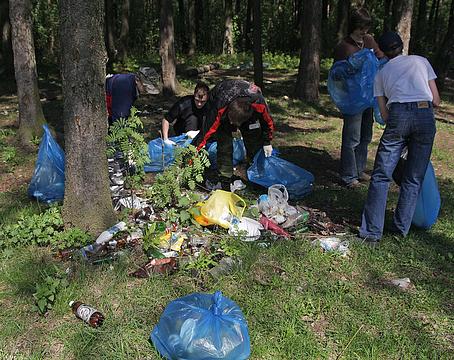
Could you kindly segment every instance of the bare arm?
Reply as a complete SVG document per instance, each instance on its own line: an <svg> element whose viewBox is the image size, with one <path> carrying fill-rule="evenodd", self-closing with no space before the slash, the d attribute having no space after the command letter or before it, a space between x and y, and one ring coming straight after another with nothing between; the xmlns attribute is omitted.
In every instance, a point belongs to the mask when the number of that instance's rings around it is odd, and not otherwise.
<svg viewBox="0 0 454 360"><path fill-rule="evenodd" d="M387 110L386 103L386 98L383 96L378 96L377 99L380 111L382 117L384 122L386 123L388 119L389 115L388 108Z"/></svg>
<svg viewBox="0 0 454 360"><path fill-rule="evenodd" d="M167 140L168 139L169 123L165 118L163 119L162 120L162 132L163 140Z"/></svg>
<svg viewBox="0 0 454 360"><path fill-rule="evenodd" d="M429 80L429 87L431 91L433 96L433 100L432 101L434 107L439 106L441 101L437 87L435 80Z"/></svg>

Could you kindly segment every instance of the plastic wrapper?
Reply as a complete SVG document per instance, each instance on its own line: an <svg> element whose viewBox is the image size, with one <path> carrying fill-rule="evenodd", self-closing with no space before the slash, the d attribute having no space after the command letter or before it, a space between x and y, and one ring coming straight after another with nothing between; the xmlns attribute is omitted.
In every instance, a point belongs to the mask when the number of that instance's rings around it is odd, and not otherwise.
<svg viewBox="0 0 454 360"><path fill-rule="evenodd" d="M230 228L233 218L241 218L245 209L246 205L245 201L241 197L234 193L221 190L217 190L212 193L209 199L204 202L200 209L201 215L211 224L216 224L228 229Z"/></svg>
<svg viewBox="0 0 454 360"><path fill-rule="evenodd" d="M161 138L157 138L152 140L148 143L148 147L150 162L144 166L144 172L162 172L164 168L170 165L174 162L175 158L175 147L187 147L191 143L192 139L185 134L183 134L178 136L169 138L171 140L176 143L176 145L166 144Z"/></svg>
<svg viewBox="0 0 454 360"><path fill-rule="evenodd" d="M276 184L281 184L285 186L287 190L290 199L296 200L302 198L311 192L313 187L314 178L313 174L294 164L275 155L275 153L269 157L264 156L263 150L260 150L255 156L252 165L248 168L247 173L248 179L252 182L267 188Z"/></svg>
<svg viewBox="0 0 454 360"><path fill-rule="evenodd" d="M384 124L378 109L378 104L373 92L373 87L375 76L381 64L371 49L363 49L353 54L346 60L338 61L334 63L329 72L328 79L328 91L333 101L343 115L354 115L360 113L366 109L373 107L375 120L380 124Z"/></svg>
<svg viewBox="0 0 454 360"><path fill-rule="evenodd" d="M63 200L64 196L65 170L65 156L63 151L56 141L53 138L47 125L43 125L44 133L39 148L37 159L33 176L28 189L28 195L37 199L38 201L43 202L50 203Z"/></svg>
<svg viewBox="0 0 454 360"><path fill-rule="evenodd" d="M207 360L223 359L228 360L240 360L247 359L250 354L250 341L246 319L236 303L222 295L220 290L213 294L194 293L170 302L162 314L158 324L154 328L150 337L158 352L166 359Z"/></svg>

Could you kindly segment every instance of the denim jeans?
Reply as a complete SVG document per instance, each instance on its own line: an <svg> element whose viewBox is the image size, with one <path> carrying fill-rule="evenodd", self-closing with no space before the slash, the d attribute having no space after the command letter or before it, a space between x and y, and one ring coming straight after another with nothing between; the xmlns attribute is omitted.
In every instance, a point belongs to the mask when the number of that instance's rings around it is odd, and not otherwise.
<svg viewBox="0 0 454 360"><path fill-rule="evenodd" d="M390 108L389 117L376 154L374 168L362 217L362 221L359 233L361 237L378 240L382 237L386 207L387 195L393 172L399 160L403 147L408 146L407 164L404 171L398 201L393 220L395 230L405 236L409 230L415 209L417 200L425 174L432 150L433 142L436 131L432 105L428 108L419 108L416 102L410 103L393 103Z"/></svg>
<svg viewBox="0 0 454 360"><path fill-rule="evenodd" d="M340 173L341 179L344 184L349 184L358 179L358 178L365 169L367 161L368 146L372 138L372 127L373 123L372 110L373 109L369 108L358 114L354 115L344 115L344 121L342 133L341 158L341 162Z"/></svg>

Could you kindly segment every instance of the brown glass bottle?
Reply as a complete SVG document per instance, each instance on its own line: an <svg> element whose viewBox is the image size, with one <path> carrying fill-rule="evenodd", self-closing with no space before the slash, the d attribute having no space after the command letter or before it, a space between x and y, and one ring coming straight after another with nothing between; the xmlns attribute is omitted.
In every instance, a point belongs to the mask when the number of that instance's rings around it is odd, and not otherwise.
<svg viewBox="0 0 454 360"><path fill-rule="evenodd" d="M82 320L91 326L95 328L101 326L104 320L104 316L97 310L90 306L83 303L79 301L75 302L76 301L72 301L68 304L72 309L72 310L76 317Z"/></svg>

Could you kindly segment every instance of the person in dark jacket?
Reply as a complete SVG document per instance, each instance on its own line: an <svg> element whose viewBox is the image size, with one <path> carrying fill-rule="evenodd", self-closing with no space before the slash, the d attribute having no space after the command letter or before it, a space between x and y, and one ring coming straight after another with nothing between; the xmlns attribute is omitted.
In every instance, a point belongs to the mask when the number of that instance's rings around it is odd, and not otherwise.
<svg viewBox="0 0 454 360"><path fill-rule="evenodd" d="M114 75L108 75L105 82L106 100L109 124L110 125L119 118L125 118L129 117L131 108L140 94L146 92L142 80L135 74L116 74Z"/></svg>
<svg viewBox="0 0 454 360"><path fill-rule="evenodd" d="M232 157L233 151L232 132L240 130L247 153L247 161L251 162L256 153L263 147L266 156L272 155L272 147L271 143L274 129L274 124L265 100L259 88L255 85L243 80L224 80L210 91L210 108L209 115L203 125L200 132L192 143L199 149L203 148L216 134L217 144L217 161L221 184L230 184L233 180L233 166Z"/></svg>
<svg viewBox="0 0 454 360"><path fill-rule="evenodd" d="M172 125L176 136L185 133L192 138L196 136L206 118L209 106L208 104L209 88L204 82L198 82L195 88L193 95L184 96L173 105L162 121L162 135L165 142L172 145L176 144L172 140L168 139L169 129L170 125Z"/></svg>

